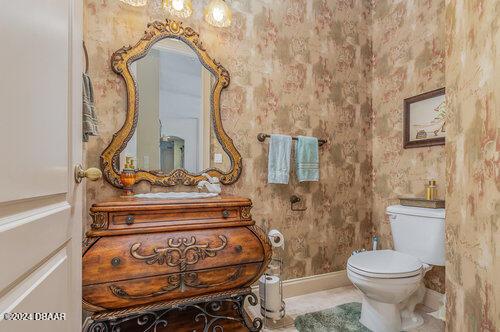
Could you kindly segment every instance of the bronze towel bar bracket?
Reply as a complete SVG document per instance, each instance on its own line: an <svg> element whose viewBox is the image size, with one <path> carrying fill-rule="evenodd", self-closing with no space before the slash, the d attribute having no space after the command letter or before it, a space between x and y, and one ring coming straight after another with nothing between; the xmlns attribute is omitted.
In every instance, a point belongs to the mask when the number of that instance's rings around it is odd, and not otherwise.
<svg viewBox="0 0 500 332"><path fill-rule="evenodd" d="M270 137L270 135L262 133L259 133L257 136L258 141L263 142L268 138ZM322 139L318 139L318 145L321 146L328 142L327 141L327 140ZM293 140L297 140L298 138L293 136L292 139Z"/></svg>

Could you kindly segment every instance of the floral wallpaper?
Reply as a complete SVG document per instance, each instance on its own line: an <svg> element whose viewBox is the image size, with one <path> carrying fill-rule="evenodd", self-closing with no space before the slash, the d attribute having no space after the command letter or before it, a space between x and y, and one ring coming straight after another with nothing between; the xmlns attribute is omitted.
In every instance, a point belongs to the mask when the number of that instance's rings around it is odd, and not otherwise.
<svg viewBox="0 0 500 332"><path fill-rule="evenodd" d="M398 196L424 197L424 186L429 179L437 180L439 197L444 199L445 189L445 155L443 146L403 149L402 139L403 135L403 99L445 86L444 0L408 1L376 0L372 11L373 71L372 95L373 119L373 215L374 233L380 235L382 248L392 247L390 224L385 214L386 206L399 203ZM426 286L444 294L444 267L435 267L425 275Z"/></svg>
<svg viewBox="0 0 500 332"><path fill-rule="evenodd" d="M242 177L235 185L224 188L224 192L250 197L254 203L253 214L258 224L280 229L285 235L285 278L294 278L342 270L352 250L367 247L372 233L381 234L383 247L391 246L390 227L385 216L385 206L396 203L399 195L422 195L425 181L437 178L440 197L447 200L447 254L446 279L448 330L453 331L497 331L500 327L500 287L495 279L500 273L500 233L499 116L494 113L500 106L500 55L496 47L500 44L500 3L492 1L425 0L420 2L380 0L273 0L228 1L235 12L232 28L220 29L208 26L201 18L204 1L195 1L195 15L183 22L199 31L208 51L230 71L232 80L222 97L222 111L225 128L242 154L244 165ZM100 137L92 137L85 147L87 166L98 165L100 154L124 120L125 88L121 78L111 71L109 60L114 51L139 39L149 21L165 19L159 0L150 0L147 7L135 8L114 0L85 0L84 37L90 58L89 72L94 82L97 113L100 119ZM321 150L321 182L298 184L293 175L289 186L267 185L267 144L255 140L258 132L316 135L329 141ZM402 99L446 85L449 114L446 147L402 149ZM87 206L120 193L105 182L87 183ZM435 268L426 278L427 286L440 292L444 291L444 269ZM306 212L291 212L288 199L293 194L302 196ZM162 190L143 183L137 186L137 191Z"/></svg>
<svg viewBox="0 0 500 332"><path fill-rule="evenodd" d="M446 80L448 108L450 112L446 150L446 171L448 175L446 192L447 210L447 264L446 269L447 317L453 317L447 321L447 331L500 331L500 325L500 136L500 19L500 2L472 0L466 2L453 0L446 0Z"/></svg>
<svg viewBox="0 0 500 332"><path fill-rule="evenodd" d="M371 78L371 43L369 39L370 5L368 1L341 0L228 0L234 11L232 27L226 29L214 28L205 23L201 16L206 1L194 1L195 15L183 22L198 31L208 52L225 66L231 74L231 84L222 94L222 113L224 126L243 156L243 174L235 185L224 187L224 192L250 197L254 202L253 215L258 224L268 223L270 227L280 229L286 237L285 257L285 278L301 277L345 269L345 264L352 251L367 246L371 235L371 98L369 93ZM124 120L125 106L125 87L122 79L110 69L110 56L124 45L134 44L142 35L148 22L166 19L159 0L150 0L146 7L135 8L114 0L86 0L84 14L84 37L90 60L89 73L94 83L96 110L100 120L100 137L92 137L86 148L87 165L98 165L100 154ZM267 185L267 144L256 140L258 132L311 135L326 139L329 143L320 148L321 182L298 184L292 171L290 185ZM87 183L87 206L120 193L105 182ZM303 212L291 212L289 199L292 194L300 195L307 210ZM138 191L161 190L143 183L137 186Z"/></svg>

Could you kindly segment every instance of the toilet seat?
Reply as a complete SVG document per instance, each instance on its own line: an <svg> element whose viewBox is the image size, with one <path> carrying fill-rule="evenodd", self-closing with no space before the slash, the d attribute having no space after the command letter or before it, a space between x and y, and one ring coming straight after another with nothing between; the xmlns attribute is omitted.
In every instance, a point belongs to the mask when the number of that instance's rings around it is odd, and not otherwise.
<svg viewBox="0 0 500 332"><path fill-rule="evenodd" d="M378 279L390 279L409 278L414 277L420 275L422 272L422 270L419 270L406 273L394 274L386 273L388 274L382 274L372 273L365 271L359 270L350 266L348 266L348 271L349 271L360 276L369 278Z"/></svg>
<svg viewBox="0 0 500 332"><path fill-rule="evenodd" d="M376 251L367 251L356 254L350 257L347 263L347 269L354 273L358 274L362 276L374 278L389 279L403 278L412 277L421 274L423 271L423 263L417 258L413 256L392 250L378 250Z"/></svg>

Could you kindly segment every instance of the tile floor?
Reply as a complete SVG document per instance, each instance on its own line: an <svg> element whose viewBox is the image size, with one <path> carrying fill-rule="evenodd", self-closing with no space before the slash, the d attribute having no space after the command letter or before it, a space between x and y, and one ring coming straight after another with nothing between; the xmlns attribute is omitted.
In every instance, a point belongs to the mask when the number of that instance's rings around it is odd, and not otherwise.
<svg viewBox="0 0 500 332"><path fill-rule="evenodd" d="M338 288L290 298L285 300L286 304L287 315L293 319L302 314L318 311L334 307L341 304L351 302L361 302L361 295L359 291L352 286ZM444 331L444 323L436 318L426 314L432 310L423 306L419 306L416 311L421 313L425 321L424 325L408 332L437 332ZM290 325L273 329L264 327L263 331L268 331L293 332L297 331L289 319ZM260 316L260 306L248 308L249 315Z"/></svg>

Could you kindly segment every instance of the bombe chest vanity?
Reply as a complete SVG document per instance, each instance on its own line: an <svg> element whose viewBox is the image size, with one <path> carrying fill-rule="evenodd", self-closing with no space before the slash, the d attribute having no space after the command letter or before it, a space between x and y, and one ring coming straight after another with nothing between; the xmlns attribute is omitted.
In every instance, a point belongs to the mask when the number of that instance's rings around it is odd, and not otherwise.
<svg viewBox="0 0 500 332"><path fill-rule="evenodd" d="M220 196L214 198L170 200L126 198L96 204L90 209L93 220L83 248L83 296L84 308L94 313L93 318L96 322L125 317L135 319L153 311L204 303L230 300L234 304L240 305L243 316L243 301L246 296L252 296L250 287L264 271L270 259L271 249L267 236L256 226L250 215L251 201L245 198L230 196ZM245 317L249 330L256 329L260 322L251 322Z"/></svg>

